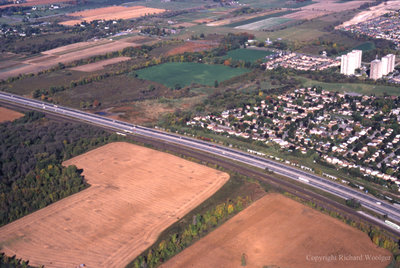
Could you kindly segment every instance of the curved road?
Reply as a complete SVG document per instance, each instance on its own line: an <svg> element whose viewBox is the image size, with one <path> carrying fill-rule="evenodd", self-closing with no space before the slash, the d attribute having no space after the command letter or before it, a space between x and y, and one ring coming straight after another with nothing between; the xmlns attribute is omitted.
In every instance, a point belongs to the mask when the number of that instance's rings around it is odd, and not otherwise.
<svg viewBox="0 0 400 268"><path fill-rule="evenodd" d="M376 198L372 196L324 178L287 165L240 151L215 144L157 130L127 123L65 107L55 105L2 92L0 92L0 99L9 102L37 109L45 110L47 112L69 117L89 122L98 125L114 129L123 133L132 134L136 134L177 144L223 157L263 169L267 168L273 172L303 183L308 184L314 187L345 199L353 198L358 200L365 207L380 214L384 214L395 221L400 222L400 208Z"/></svg>

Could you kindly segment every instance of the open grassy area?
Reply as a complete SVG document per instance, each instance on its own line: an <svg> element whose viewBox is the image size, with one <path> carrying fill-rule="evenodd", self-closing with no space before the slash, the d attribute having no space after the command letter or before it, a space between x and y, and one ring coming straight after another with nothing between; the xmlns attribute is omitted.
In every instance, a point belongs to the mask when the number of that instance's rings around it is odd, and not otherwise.
<svg viewBox="0 0 400 268"><path fill-rule="evenodd" d="M281 27L284 25L288 25L296 23L296 20L290 19L289 18L273 17L274 18L270 18L252 23L240 26L236 28L247 30L269 30Z"/></svg>
<svg viewBox="0 0 400 268"><path fill-rule="evenodd" d="M229 51L225 57L224 58L228 59L245 61L248 62L254 62L260 59L264 60L266 56L273 54L273 52L269 51L262 50L246 49L238 49L230 51Z"/></svg>
<svg viewBox="0 0 400 268"><path fill-rule="evenodd" d="M375 49L376 48L374 43L372 42L366 42L364 43L363 43L353 48L353 49L358 50L362 50L364 52Z"/></svg>
<svg viewBox="0 0 400 268"><path fill-rule="evenodd" d="M295 12L297 12L297 10L286 10L288 11L284 11L276 13L266 15L242 21L226 25L224 26L229 27L235 27L242 26L244 25L253 23L271 18L279 17L281 16Z"/></svg>
<svg viewBox="0 0 400 268"><path fill-rule="evenodd" d="M284 8L282 7L289 8L298 8L309 5L315 3L314 1L306 0L308 1L301 2L291 1L271 0L267 1L251 0L243 0L239 2L242 3L247 4L252 7L259 8Z"/></svg>
<svg viewBox="0 0 400 268"><path fill-rule="evenodd" d="M248 69L238 68L233 68L221 65L212 65L196 63L166 63L163 64L140 70L136 72L141 79L149 80L157 82L172 88L176 87L176 85L185 86L195 83L204 85L213 86L215 81L221 82L250 71Z"/></svg>
<svg viewBox="0 0 400 268"><path fill-rule="evenodd" d="M373 94L378 95L382 95L385 93L389 95L400 95L400 87L390 86L378 85L358 83L328 83L302 78L301 79L305 87L320 86L326 90L342 92L353 92L366 95L370 95Z"/></svg>

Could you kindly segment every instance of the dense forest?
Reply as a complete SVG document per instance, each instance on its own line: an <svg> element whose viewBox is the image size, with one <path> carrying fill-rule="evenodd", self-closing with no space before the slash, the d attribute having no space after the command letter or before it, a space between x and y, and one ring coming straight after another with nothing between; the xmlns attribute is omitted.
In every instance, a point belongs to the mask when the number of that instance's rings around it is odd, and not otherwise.
<svg viewBox="0 0 400 268"><path fill-rule="evenodd" d="M65 167L61 165L63 161L98 146L117 139L116 135L111 135L96 127L75 123L54 121L47 118L42 114L37 112L29 112L23 117L13 122L0 123L0 226L6 224L81 190L88 186L81 174L82 170L78 170L75 166Z"/></svg>

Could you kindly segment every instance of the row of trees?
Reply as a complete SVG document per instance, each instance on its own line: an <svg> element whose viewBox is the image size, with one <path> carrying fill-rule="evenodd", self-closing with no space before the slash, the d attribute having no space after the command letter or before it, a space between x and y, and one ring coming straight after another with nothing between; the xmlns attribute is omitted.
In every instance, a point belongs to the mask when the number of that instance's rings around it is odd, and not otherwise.
<svg viewBox="0 0 400 268"><path fill-rule="evenodd" d="M31 268L33 267L29 265L29 261L25 261L21 259L16 258L16 256L12 256L12 257L7 256L3 253L0 253L0 267L5 268Z"/></svg>
<svg viewBox="0 0 400 268"><path fill-rule="evenodd" d="M81 174L82 170L78 170L75 166L64 167L61 163L65 160L113 140L119 139L116 135L110 135L100 129L90 126L73 123L59 122L49 120L39 113L35 112L29 112L22 118L13 122L0 124L0 225L4 225L67 196L80 191L88 186Z"/></svg>
<svg viewBox="0 0 400 268"><path fill-rule="evenodd" d="M228 200L225 202L220 204L204 213L193 216L192 222L185 228L178 233L173 233L166 239L161 241L153 246L134 260L131 265L136 268L145 267L152 268L150 267L155 267L167 260L187 247L197 240L205 235L232 216L245 208L252 202L249 196L244 198L239 196L234 200Z"/></svg>

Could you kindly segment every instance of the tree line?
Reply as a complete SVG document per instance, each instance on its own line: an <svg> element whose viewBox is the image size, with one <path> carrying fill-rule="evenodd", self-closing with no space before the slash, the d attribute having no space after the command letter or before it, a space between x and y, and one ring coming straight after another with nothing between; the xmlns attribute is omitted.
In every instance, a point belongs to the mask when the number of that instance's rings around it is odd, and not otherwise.
<svg viewBox="0 0 400 268"><path fill-rule="evenodd" d="M239 196L233 200L228 200L201 214L194 215L191 223L190 223L178 233L173 233L166 239L154 245L135 259L128 267L140 268L145 267L149 268L156 267L192 244L199 239L204 236L227 220L235 214L239 212L252 203L251 197L243 197Z"/></svg>
<svg viewBox="0 0 400 268"><path fill-rule="evenodd" d="M43 114L36 112L28 112L25 116L13 122L0 123L0 226L6 224L44 207L65 197L75 193L89 186L81 175L81 171L74 166L65 167L61 164L65 160L117 139L116 135L111 135L100 129L95 127L81 124L65 122L57 122L46 118Z"/></svg>

